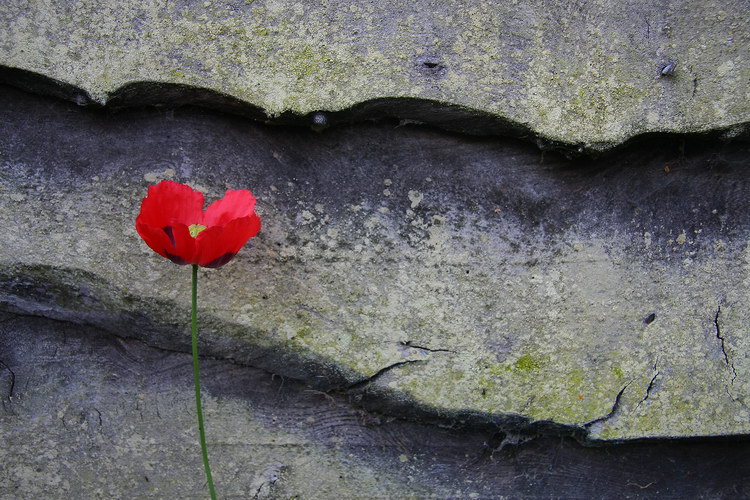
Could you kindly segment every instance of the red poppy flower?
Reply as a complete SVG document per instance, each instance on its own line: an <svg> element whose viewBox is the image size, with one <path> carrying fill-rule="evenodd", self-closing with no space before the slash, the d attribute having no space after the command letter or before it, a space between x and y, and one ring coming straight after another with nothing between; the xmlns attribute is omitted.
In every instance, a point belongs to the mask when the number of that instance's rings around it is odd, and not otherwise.
<svg viewBox="0 0 750 500"><path fill-rule="evenodd" d="M140 213L136 219L136 230L150 248L160 255L179 265L193 264L211 268L223 266L233 258L250 238L256 235L261 227L260 219L254 212L256 200L249 190L228 190L223 198L209 205L207 209L203 211L204 199L203 194L186 185L166 180L149 187L147 195L142 201Z"/></svg>

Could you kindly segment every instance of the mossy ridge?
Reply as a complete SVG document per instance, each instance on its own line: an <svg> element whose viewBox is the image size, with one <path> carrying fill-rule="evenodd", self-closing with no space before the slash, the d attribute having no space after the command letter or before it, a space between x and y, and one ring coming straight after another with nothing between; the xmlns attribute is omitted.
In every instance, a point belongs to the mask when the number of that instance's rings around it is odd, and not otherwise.
<svg viewBox="0 0 750 500"><path fill-rule="evenodd" d="M321 109L338 111L379 98L414 97L474 109L529 128L547 139L594 148L620 143L635 134L654 131L693 132L724 128L749 121L748 100L729 91L747 80L748 66L739 47L749 39L741 27L730 22L740 2L724 5L724 16L709 21L684 11L684 24L703 27L705 49L691 53L684 38L702 30L673 29L671 33L628 42L619 27L636 22L626 5L613 10L597 3L590 6L592 12L608 13L595 19L565 11L570 30L550 32L555 9L537 6L546 12L537 24L519 15L518 6L504 7L476 0L467 4L449 3L432 10L435 34L429 37L416 22L401 24L384 15L388 6L348 4L346 9L298 3L284 6L261 0L240 6L222 1L187 6L153 1L136 5L82 2L54 6L50 12L23 1L9 15L3 64L46 74L84 89L101 105L118 89L133 81L166 81L213 89L264 109L271 117L291 112L302 116ZM679 56L678 70L672 79L658 79L659 54L668 52ZM590 46L575 36L574 24L586 22L596 33L613 32ZM739 42L732 46L715 46L713 32L732 33ZM519 73L520 59L512 55L524 54L535 63ZM640 49L633 54L622 48L633 42ZM722 67L720 78L704 68ZM487 30L504 36L487 37ZM374 36L385 29L389 37ZM443 68L433 75L430 68ZM102 63L117 60L117 65Z"/></svg>

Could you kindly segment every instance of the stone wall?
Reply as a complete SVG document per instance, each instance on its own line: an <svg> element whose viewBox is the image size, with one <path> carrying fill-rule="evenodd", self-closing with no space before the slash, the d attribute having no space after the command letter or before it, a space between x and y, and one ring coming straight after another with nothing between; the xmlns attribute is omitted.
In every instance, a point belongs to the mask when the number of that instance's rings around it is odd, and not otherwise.
<svg viewBox="0 0 750 500"><path fill-rule="evenodd" d="M164 477L160 460L175 470L199 470L198 461L160 451L190 432L191 419L166 410L186 398L179 364L189 350L189 271L154 255L137 236L133 223L147 186L164 178L188 183L214 200L231 187L254 191L264 228L228 267L200 272L202 353L212 359L208 385L210 422L218 419L219 475L232 492L325 498L335 490L382 496L373 477L407 468L416 482L388 479L384 495L493 496L499 491L547 494L531 487L535 461L556 448L559 436L582 471L549 479L557 491L568 491L586 475L612 482L613 492L662 495L681 483L684 497L740 490L749 486L712 461L713 480L680 483L676 467L650 477L654 464L688 450L707 459L720 450L739 458L750 426L750 293L748 142L748 19L743 2L630 4L529 2L518 4L417 2L409 12L387 2L310 5L252 1L240 5L218 2L18 3L0 8L0 82L0 216L0 305L5 314L0 363L4 399L1 426L17 435L0 471L13 490L7 498L34 498L35 484L82 496L122 493L120 480L87 477L82 470L109 470L140 458L127 474L143 476L142 495L180 497L202 488ZM295 411L269 409L279 388L262 380L264 375L293 384L287 397L305 404L293 429L274 420ZM704 445L621 445L638 439L729 438ZM508 448L529 455L516 482L508 480ZM478 470L455 457L471 455L487 478L477 486L452 486ZM347 432L316 420L328 405L352 426ZM568 439L587 445L620 444L611 462ZM434 455L446 472L446 484L428 485L438 475L422 458ZM154 434L163 412L178 423L173 434ZM306 455L276 451L276 440L310 450ZM43 460L36 457L46 441L63 452ZM364 447L351 462L334 450L357 448L360 435ZM617 459L641 461L620 478ZM320 475L304 460L312 455L329 475ZM419 440L446 440L446 449L419 444ZM385 455L370 449L380 439L388 443Z"/></svg>

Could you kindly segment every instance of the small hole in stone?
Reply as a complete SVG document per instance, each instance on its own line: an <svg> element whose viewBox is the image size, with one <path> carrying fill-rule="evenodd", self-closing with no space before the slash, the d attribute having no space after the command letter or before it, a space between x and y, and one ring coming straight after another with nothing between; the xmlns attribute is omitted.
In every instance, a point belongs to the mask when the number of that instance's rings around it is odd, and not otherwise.
<svg viewBox="0 0 750 500"><path fill-rule="evenodd" d="M263 295L262 298L263 300L267 300L268 298L268 296L267 295Z"/></svg>
<svg viewBox="0 0 750 500"><path fill-rule="evenodd" d="M437 68L439 65L439 63L432 61L426 61L422 64L426 67L432 69Z"/></svg>
<svg viewBox="0 0 750 500"><path fill-rule="evenodd" d="M644 323L647 324L647 325L652 323L656 318L656 313L652 312L643 319Z"/></svg>

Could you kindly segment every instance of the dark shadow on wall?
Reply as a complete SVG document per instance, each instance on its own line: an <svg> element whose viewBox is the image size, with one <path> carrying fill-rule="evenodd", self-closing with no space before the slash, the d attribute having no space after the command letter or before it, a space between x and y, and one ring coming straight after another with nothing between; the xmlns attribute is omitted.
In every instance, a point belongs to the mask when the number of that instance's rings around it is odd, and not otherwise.
<svg viewBox="0 0 750 500"><path fill-rule="evenodd" d="M270 117L263 109L231 96L209 89L180 84L148 81L128 83L111 93L105 103L96 102L82 89L31 71L0 66L0 84L12 85L25 91L65 99L81 106L106 107L112 110L149 106L167 107L196 106L241 116L269 124L306 127L319 131L332 127L371 121L395 120L402 125L429 125L448 131L480 136L497 136L517 138L533 143L541 150L559 153L568 158L599 155L610 150L622 148L636 138L619 145L606 143L596 144L573 144L540 136L523 124L510 121L478 110L437 101L411 98L381 98L359 103L347 109L331 111L321 110L302 115L289 112ZM682 136L688 139L692 136L714 140L750 140L750 126L738 126Z"/></svg>

